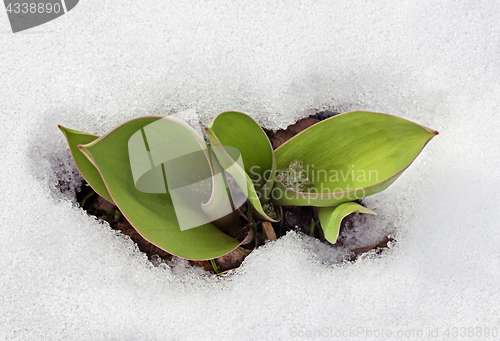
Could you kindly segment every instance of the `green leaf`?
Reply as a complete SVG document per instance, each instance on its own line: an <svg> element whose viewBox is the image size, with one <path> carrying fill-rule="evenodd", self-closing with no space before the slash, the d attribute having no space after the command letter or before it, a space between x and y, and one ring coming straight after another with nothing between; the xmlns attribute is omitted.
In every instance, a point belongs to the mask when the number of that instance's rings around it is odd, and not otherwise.
<svg viewBox="0 0 500 341"><path fill-rule="evenodd" d="M307 178L314 186L303 192L295 191L277 179L272 195L273 202L278 205L293 205L326 207L335 206L380 192L393 183L414 160L430 140L439 133L431 129L392 115L357 111L339 115L316 124L295 136L275 150L277 169L286 170L290 165L300 161L304 168L305 175L302 179Z"/></svg>
<svg viewBox="0 0 500 341"><path fill-rule="evenodd" d="M318 215L326 240L333 244L335 244L339 235L340 228L342 220L347 216L355 212L364 213L366 214L377 215L375 212L356 203L350 202L339 205L336 207L321 207L319 210Z"/></svg>
<svg viewBox="0 0 500 341"><path fill-rule="evenodd" d="M193 184L190 176L195 175L201 179L211 175L209 156L206 152L206 145L201 137L183 121L170 117L157 117L149 116L128 121L95 141L80 147L98 168L107 187L120 211L144 238L168 252L187 259L204 260L216 258L235 249L241 243L222 232L210 223L205 223L193 228L181 230L176 214L177 204L174 209L173 199L176 190L186 184ZM197 222L203 213L198 210L182 217ZM203 166L197 153L201 153L206 156ZM166 172L175 171L172 178L168 177L168 187ZM166 120L158 125L149 125L161 119ZM208 193L209 201L215 196L213 187L212 193ZM190 210L184 207L184 214ZM204 187L199 191L206 191ZM173 160L168 162L162 160Z"/></svg>
<svg viewBox="0 0 500 341"><path fill-rule="evenodd" d="M270 194L274 185L275 177L275 159L271 143L262 129L252 118L245 114L237 112L224 112L216 117L206 129L206 132L214 149L216 155L223 168L232 175L242 180L237 183L240 188L247 188L248 200L261 216L268 221L277 222L266 213L261 205L269 201ZM240 151L243 162L244 170L235 163L234 157L228 151L224 149L224 145L235 148Z"/></svg>
<svg viewBox="0 0 500 341"><path fill-rule="evenodd" d="M73 157L78 168L85 179L95 192L112 203L113 201L105 185L99 172L87 157L78 149L78 145L91 143L99 137L99 136L63 127L59 124L59 128L65 136Z"/></svg>

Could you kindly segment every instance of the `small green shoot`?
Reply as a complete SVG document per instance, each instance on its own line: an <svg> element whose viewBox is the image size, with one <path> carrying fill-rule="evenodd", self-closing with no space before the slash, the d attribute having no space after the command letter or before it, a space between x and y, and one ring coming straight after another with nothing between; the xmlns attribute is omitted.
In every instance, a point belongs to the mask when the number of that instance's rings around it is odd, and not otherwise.
<svg viewBox="0 0 500 341"><path fill-rule="evenodd" d="M80 202L80 207L84 207L85 203L86 203L86 199L87 200L96 194L94 191L90 191L90 192L86 194L82 200Z"/></svg>
<svg viewBox="0 0 500 341"><path fill-rule="evenodd" d="M212 266L215 273L218 274L221 272L219 271L214 259L210 259L210 261L209 259L210 263Z"/></svg>

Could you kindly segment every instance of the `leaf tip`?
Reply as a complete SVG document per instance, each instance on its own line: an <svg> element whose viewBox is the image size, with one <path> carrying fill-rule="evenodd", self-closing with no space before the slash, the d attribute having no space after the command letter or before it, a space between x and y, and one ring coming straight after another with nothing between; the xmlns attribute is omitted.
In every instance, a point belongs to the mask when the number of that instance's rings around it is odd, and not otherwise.
<svg viewBox="0 0 500 341"><path fill-rule="evenodd" d="M364 207L357 212L361 213L368 214L372 215L377 216L379 215L374 211L368 208Z"/></svg>
<svg viewBox="0 0 500 341"><path fill-rule="evenodd" d="M425 127L424 127L428 132L434 135L435 136L431 136L433 137L440 134L439 133L438 131L431 128Z"/></svg>

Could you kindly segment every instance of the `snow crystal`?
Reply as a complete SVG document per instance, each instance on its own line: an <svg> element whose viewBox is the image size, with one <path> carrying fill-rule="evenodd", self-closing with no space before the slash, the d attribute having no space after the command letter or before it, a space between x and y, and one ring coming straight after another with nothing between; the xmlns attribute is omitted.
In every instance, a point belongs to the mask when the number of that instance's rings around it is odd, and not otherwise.
<svg viewBox="0 0 500 341"><path fill-rule="evenodd" d="M124 340L319 339L454 339L451 328L466 328L470 340L485 339L487 330L500 332L500 262L498 206L500 183L498 148L500 93L499 83L500 2L492 0L478 4L466 1L345 1L265 2L259 1L213 2L104 1L86 0L60 18L27 31L11 34L6 14L1 22L0 111L2 116L0 154L1 225L0 230L0 338L27 340L54 339ZM293 232L252 252L235 273L220 277L212 276L183 262L149 261L133 242L76 207L75 194L82 182L57 124L100 135L131 118L144 115L175 114L188 110L180 116L205 126L219 111L234 110L248 113L268 129L279 129L320 110L340 111L365 110L394 114L440 131L414 163L387 191L366 199L363 204L379 213L353 222L360 233L340 235L354 247L376 242L387 230L397 241L382 255L368 254L353 262L344 262L345 250L327 246L307 236Z"/></svg>

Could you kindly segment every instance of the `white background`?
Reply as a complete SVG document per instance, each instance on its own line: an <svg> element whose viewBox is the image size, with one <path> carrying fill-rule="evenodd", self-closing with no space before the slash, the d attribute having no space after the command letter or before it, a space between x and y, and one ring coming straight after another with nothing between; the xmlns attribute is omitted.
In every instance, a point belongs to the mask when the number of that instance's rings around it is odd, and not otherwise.
<svg viewBox="0 0 500 341"><path fill-rule="evenodd" d="M335 332L344 332L344 339L448 339L487 340L484 327L500 329L500 251L499 200L500 8L499 1L318 1L314 2L216 1L87 1L82 1L63 17L30 30L12 35L5 11L0 11L0 338L27 340L222 340L303 340L316 331L314 339L336 339ZM396 226L397 244L383 255L336 266L332 250L309 238L293 233L252 253L235 275L225 278L210 277L182 262L154 267L132 243L75 206L73 192L80 180L57 124L101 135L127 119L143 115L173 113L194 107L206 121L223 110L239 110L251 115L268 128L281 128L321 108L379 111L400 116L440 131L406 173L388 190L365 201L378 215L373 227ZM453 337L453 328L476 328L464 337ZM405 334L411 337L387 338L387 332ZM55 187L59 180L63 183L64 194Z"/></svg>

